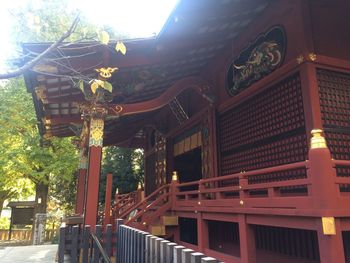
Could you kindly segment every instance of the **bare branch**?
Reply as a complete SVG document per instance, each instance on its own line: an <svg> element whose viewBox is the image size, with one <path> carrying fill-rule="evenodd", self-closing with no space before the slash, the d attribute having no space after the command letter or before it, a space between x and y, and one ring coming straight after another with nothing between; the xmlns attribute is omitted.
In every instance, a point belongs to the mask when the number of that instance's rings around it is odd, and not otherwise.
<svg viewBox="0 0 350 263"><path fill-rule="evenodd" d="M73 33L76 28L76 27L79 22L79 15L77 15L77 16L74 20L69 29L63 34L61 36L58 40L51 45L42 53L16 70L2 74L0 74L0 79L7 79L16 77L22 75L26 70L30 69L36 65L38 63L45 57L54 50L67 38Z"/></svg>

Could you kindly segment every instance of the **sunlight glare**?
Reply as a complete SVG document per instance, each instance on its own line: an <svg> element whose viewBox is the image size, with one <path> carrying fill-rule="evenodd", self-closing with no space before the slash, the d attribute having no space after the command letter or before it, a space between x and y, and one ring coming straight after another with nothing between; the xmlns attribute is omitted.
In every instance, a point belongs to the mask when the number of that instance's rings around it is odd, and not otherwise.
<svg viewBox="0 0 350 263"><path fill-rule="evenodd" d="M75 8L79 9L85 17L87 17L90 22L101 26L106 25L110 26L117 32L125 33L133 38L140 38L153 36L158 34L178 1L179 0L123 0L109 0L101 1L102 5L96 6L96 2L83 0L75 0Z"/></svg>

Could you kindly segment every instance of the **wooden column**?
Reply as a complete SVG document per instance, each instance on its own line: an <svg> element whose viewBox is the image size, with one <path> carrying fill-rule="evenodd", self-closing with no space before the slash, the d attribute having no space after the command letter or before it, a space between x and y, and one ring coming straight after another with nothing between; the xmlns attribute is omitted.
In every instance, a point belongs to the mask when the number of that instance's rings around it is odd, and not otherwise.
<svg viewBox="0 0 350 263"><path fill-rule="evenodd" d="M97 222L98 202L99 185L100 177L102 150L103 143L104 121L101 116L94 116L93 114L90 120L89 145L89 156L88 171L87 186L86 205L84 221L84 225L90 225L93 230Z"/></svg>
<svg viewBox="0 0 350 263"><path fill-rule="evenodd" d="M108 225L106 224L111 224L111 206L112 188L112 178L113 178L112 174L107 174L106 187L105 201L104 220L104 226Z"/></svg>
<svg viewBox="0 0 350 263"><path fill-rule="evenodd" d="M246 215L242 214L240 215L239 216L239 226L240 246L241 262L245 262L254 263L256 262L256 251L255 238L255 234L253 228L246 221Z"/></svg>
<svg viewBox="0 0 350 263"><path fill-rule="evenodd" d="M78 175L77 186L76 200L75 213L81 215L85 214L84 213L85 190L86 186L87 164L87 156L85 155L83 150L82 149L79 165Z"/></svg>
<svg viewBox="0 0 350 263"><path fill-rule="evenodd" d="M300 76L303 100L303 104L305 117L305 123L306 133L310 142L310 134L311 130L316 129L322 129L322 124L320 102L319 93L317 80L316 69L315 65L309 62L305 62L301 67Z"/></svg>
<svg viewBox="0 0 350 263"><path fill-rule="evenodd" d="M208 225L206 221L202 218L202 213L198 213L197 222L198 240L198 246L200 251L204 253L205 249L208 248L209 248L209 240Z"/></svg>
<svg viewBox="0 0 350 263"><path fill-rule="evenodd" d="M339 189L337 184L335 184L336 174L335 168L333 166L331 155L326 143L325 139L322 135L322 130L316 129L311 132L312 135L309 153L309 160L307 170L308 176L311 180L311 188L309 193L312 197L313 201L313 209L321 209L327 213L327 209L335 209L338 205L339 193ZM330 215L325 213L325 216L332 216Z"/></svg>
<svg viewBox="0 0 350 263"><path fill-rule="evenodd" d="M319 249L320 257L320 263L324 263L345 262L345 256L343 246L343 242L341 228L340 219L336 219L332 218L334 219L333 223L328 223L328 226L323 226L322 220L319 220L317 232L318 238ZM330 230L335 232L331 234L324 233Z"/></svg>

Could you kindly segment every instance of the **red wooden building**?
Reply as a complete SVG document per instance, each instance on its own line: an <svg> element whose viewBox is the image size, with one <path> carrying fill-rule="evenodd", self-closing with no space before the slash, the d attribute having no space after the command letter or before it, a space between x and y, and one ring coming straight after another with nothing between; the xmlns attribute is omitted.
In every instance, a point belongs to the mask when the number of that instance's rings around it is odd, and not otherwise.
<svg viewBox="0 0 350 263"><path fill-rule="evenodd" d="M145 149L145 199L136 199L137 192L118 197L114 216L128 219L127 224L165 236L189 247L227 262L350 262L350 33L350 2L346 0L183 0L178 4L158 37L151 39L125 41L128 53L124 56L114 51L112 43L107 46L96 43L71 44L63 47L26 74L25 78L28 89L32 93L42 136L79 136L82 156L77 194L77 213L84 215L86 224L96 225L98 189L102 146L111 145ZM113 86L112 94L101 89L94 95L87 84L83 87L85 94L77 87L79 79L87 81L94 78L107 79ZM42 52L49 44L24 44L26 52ZM94 69L119 67L111 76Z"/></svg>

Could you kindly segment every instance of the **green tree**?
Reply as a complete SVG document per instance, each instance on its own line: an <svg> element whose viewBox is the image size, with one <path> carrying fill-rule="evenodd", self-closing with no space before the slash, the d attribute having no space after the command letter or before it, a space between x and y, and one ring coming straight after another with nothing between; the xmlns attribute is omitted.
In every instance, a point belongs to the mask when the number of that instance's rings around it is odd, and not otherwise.
<svg viewBox="0 0 350 263"><path fill-rule="evenodd" d="M0 87L0 134L1 144L0 149L1 153L0 160L2 175L9 179L2 181L6 184L0 186L0 192L11 190L17 194L24 191L30 192L33 187L29 184L18 182L29 182L24 179L28 179L35 184L36 201L41 200L37 212L45 212L47 204L48 194L50 182L55 183L68 183L73 179L73 175L77 168L77 163L78 157L77 152L70 140L66 139L53 138L45 141L40 136L37 130L37 122L31 97L26 91L22 78L18 79L12 79L4 85ZM12 194L8 194L5 199L16 197ZM53 186L52 191L56 190Z"/></svg>
<svg viewBox="0 0 350 263"><path fill-rule="evenodd" d="M104 154L104 158L102 164L102 173L100 187L100 202L104 203L105 194L106 176L109 172L113 174L113 181L112 192L114 196L117 188L118 188L120 194L129 192L137 190L138 183L143 183L143 151L139 149L135 149L121 148L113 146L105 148Z"/></svg>

